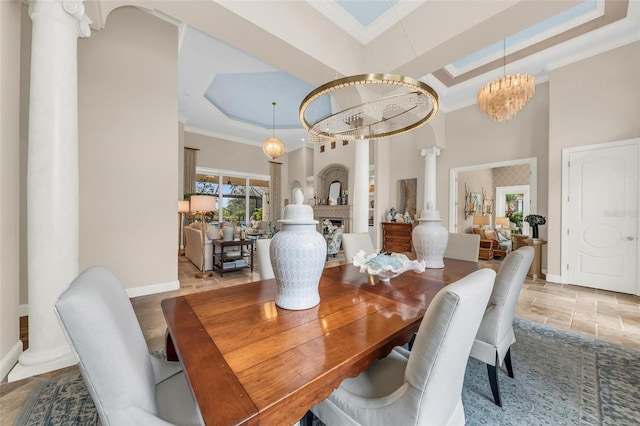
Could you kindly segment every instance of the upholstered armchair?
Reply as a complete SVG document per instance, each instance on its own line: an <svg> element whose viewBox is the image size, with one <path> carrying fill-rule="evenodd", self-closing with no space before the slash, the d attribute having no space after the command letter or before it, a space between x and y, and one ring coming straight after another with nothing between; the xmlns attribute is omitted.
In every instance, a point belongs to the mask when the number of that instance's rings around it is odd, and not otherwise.
<svg viewBox="0 0 640 426"><path fill-rule="evenodd" d="M365 371L356 377L347 379L325 400L310 409L326 425L465 425L465 417L461 396L468 355L492 289L495 272L489 269L481 269L442 289L430 304L419 328L412 352L396 347L386 358L376 361Z"/></svg>
<svg viewBox="0 0 640 426"><path fill-rule="evenodd" d="M274 278L274 273L272 267L270 256L270 247L271 239L257 239L256 242L256 252L257 260L260 276L262 280Z"/></svg>
<svg viewBox="0 0 640 426"><path fill-rule="evenodd" d="M95 265L81 273L62 294L54 305L67 336L79 359L79 368L103 425L202 425L203 421L184 374L180 363L163 361L149 353L144 337L129 299L119 280L109 270Z"/></svg>
<svg viewBox="0 0 640 426"><path fill-rule="evenodd" d="M343 227L336 227L331 233L327 234L326 238L327 242L327 255L330 256L335 257L338 253L340 249L342 241L343 231Z"/></svg>
<svg viewBox="0 0 640 426"><path fill-rule="evenodd" d="M503 261L498 271L492 293L470 353L471 357L486 363L491 387L495 402L498 406L502 406L499 392L498 367L505 363L510 378L514 377L511 359L510 347L516 341L513 326L514 311L521 287L532 262L534 255L533 247L525 246L509 254Z"/></svg>

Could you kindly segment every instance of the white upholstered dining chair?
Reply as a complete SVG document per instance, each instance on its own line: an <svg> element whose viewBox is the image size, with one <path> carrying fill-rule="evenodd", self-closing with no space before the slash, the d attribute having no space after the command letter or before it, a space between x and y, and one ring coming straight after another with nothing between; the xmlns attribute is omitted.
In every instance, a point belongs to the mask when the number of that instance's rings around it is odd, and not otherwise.
<svg viewBox="0 0 640 426"><path fill-rule="evenodd" d="M445 249L444 257L454 259L477 262L478 261L480 241L480 235L476 234L467 234L449 233L449 237L446 250Z"/></svg>
<svg viewBox="0 0 640 426"><path fill-rule="evenodd" d="M356 377L347 379L325 400L311 408L311 412L328 425L465 425L465 418L461 396L464 376L469 352L491 293L495 272L489 269L481 269L440 290L429 306L420 326L411 353L398 346L384 359L375 361L368 369Z"/></svg>
<svg viewBox="0 0 640 426"><path fill-rule="evenodd" d="M511 359L510 347L516 341L513 326L514 312L520 290L534 257L534 247L525 246L511 253L503 260L496 277L492 293L470 353L470 356L487 364L488 373L490 384L496 405L502 406L499 389L498 368L504 361L509 377L514 377Z"/></svg>
<svg viewBox="0 0 640 426"><path fill-rule="evenodd" d="M342 246L344 251L346 263L353 263L353 258L360 250L364 250L366 256L376 252L368 232L364 232L362 233L347 233L343 234Z"/></svg>
<svg viewBox="0 0 640 426"><path fill-rule="evenodd" d="M274 274L271 263L270 254L270 247L271 239L257 239L256 242L256 254L259 268L260 276L262 280L274 278Z"/></svg>
<svg viewBox="0 0 640 426"><path fill-rule="evenodd" d="M61 295L55 304L56 311L69 340L79 359L79 368L84 381L95 404L102 425L202 425L203 421L188 384L180 363L164 361L150 354L130 301L121 283L115 275L103 267L93 266L81 273Z"/></svg>

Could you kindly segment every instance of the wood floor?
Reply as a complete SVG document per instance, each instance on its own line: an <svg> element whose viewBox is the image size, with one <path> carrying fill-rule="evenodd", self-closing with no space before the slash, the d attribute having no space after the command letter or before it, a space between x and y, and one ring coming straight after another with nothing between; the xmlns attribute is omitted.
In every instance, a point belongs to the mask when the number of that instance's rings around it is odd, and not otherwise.
<svg viewBox="0 0 640 426"><path fill-rule="evenodd" d="M539 281L525 280L516 309L516 316L522 318L605 340L640 349L640 297L569 285L561 285ZM160 300L173 296L242 284L260 279L258 270L251 273L249 269L228 273L222 279L217 272L210 277L199 279L194 277L198 269L184 257L180 257L178 261L179 277L181 288L175 291L155 295L138 297L131 300L150 350L161 347L164 341L165 325L160 306ZM0 426L13 424L29 394L38 382L61 372L57 371L11 383L6 383L6 378L0 385ZM21 339L28 340L28 330L25 317L21 321ZM342 255L326 262L328 267L344 262ZM501 264L497 261L486 262L481 261L483 265L497 270Z"/></svg>

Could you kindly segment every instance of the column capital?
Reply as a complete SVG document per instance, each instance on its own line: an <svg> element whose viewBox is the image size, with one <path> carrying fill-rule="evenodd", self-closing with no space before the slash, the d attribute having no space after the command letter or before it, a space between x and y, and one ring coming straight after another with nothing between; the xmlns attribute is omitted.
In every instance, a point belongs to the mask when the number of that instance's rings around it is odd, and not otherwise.
<svg viewBox="0 0 640 426"><path fill-rule="evenodd" d="M441 152L441 148L439 148L435 146L428 148L424 148L420 150L421 156L433 155L438 156L439 156Z"/></svg>
<svg viewBox="0 0 640 426"><path fill-rule="evenodd" d="M51 19L55 20L76 32L78 37L89 37L91 33L90 27L91 21L85 14L83 0L30 0L29 15L33 21L35 17L41 16L45 16Z"/></svg>

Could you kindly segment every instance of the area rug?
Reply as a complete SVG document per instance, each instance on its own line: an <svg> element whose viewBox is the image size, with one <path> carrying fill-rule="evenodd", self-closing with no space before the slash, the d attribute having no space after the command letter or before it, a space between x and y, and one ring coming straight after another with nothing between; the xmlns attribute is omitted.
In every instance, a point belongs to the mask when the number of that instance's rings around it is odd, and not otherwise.
<svg viewBox="0 0 640 426"><path fill-rule="evenodd" d="M463 402L468 425L602 425L628 426L640 424L640 351L516 318L515 325L517 340L512 349L515 378L511 379L503 372L499 375L503 408L497 407L493 402L485 365L471 358L468 362L463 392ZM98 419L94 406L78 372L72 371L43 382L32 392L15 425L98 425ZM323 425L317 419L313 425Z"/></svg>

